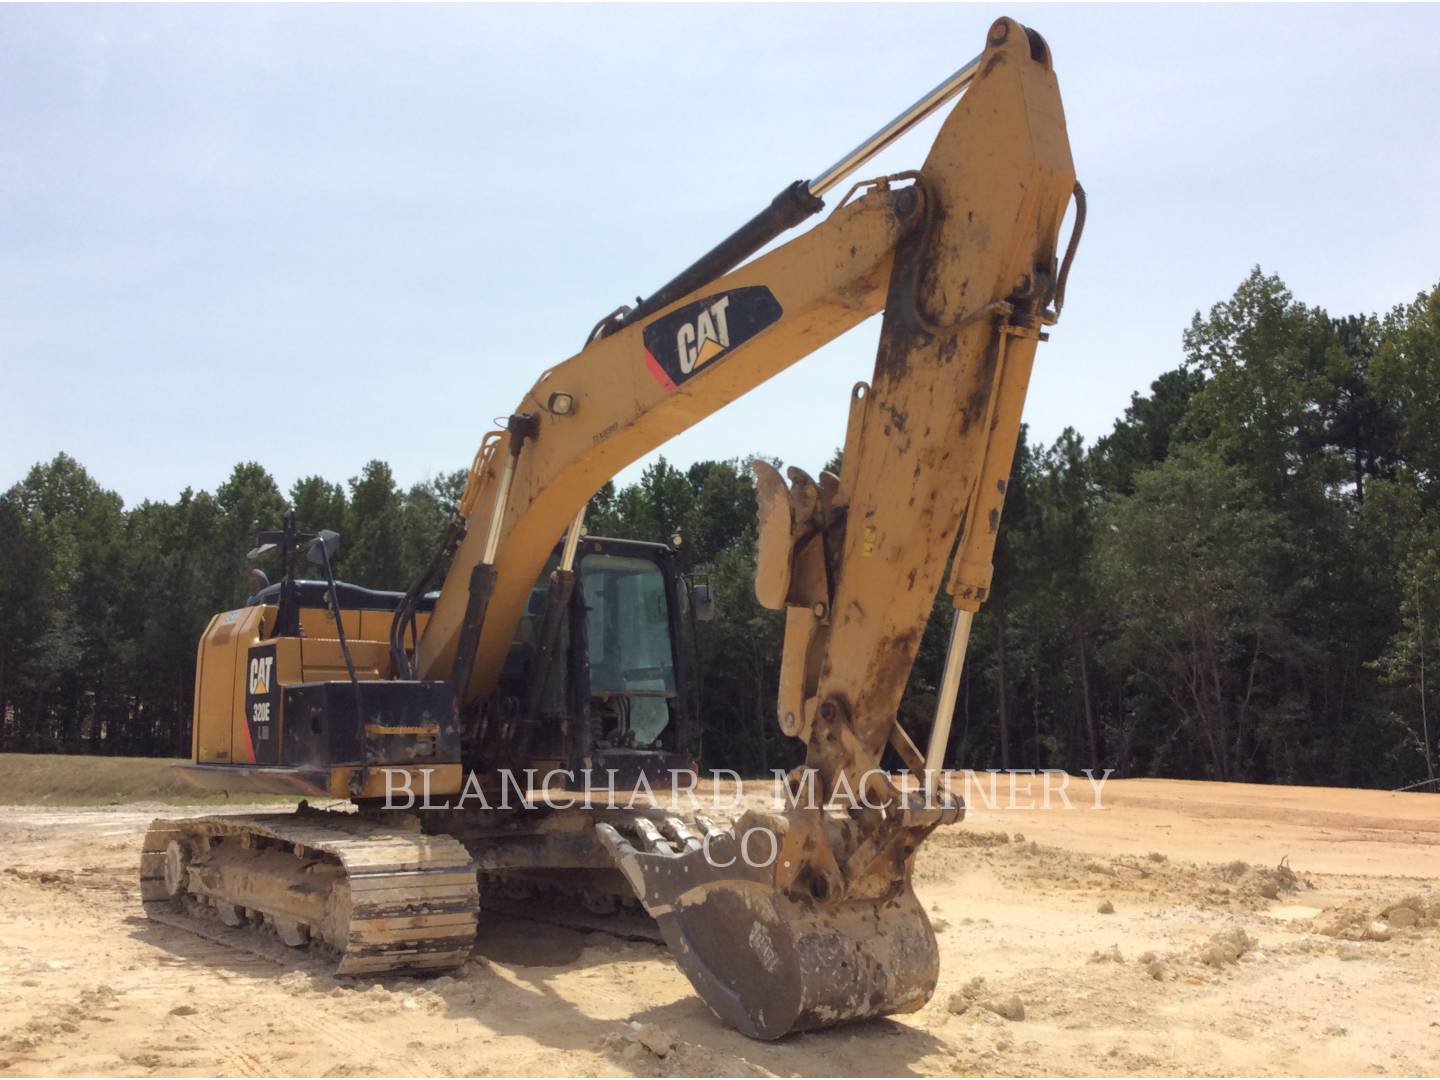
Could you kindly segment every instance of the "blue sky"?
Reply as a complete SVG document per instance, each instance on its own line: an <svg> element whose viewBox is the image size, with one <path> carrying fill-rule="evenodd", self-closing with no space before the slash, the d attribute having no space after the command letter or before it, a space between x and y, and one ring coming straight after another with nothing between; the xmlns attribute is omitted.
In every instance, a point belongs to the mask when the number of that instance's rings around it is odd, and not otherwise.
<svg viewBox="0 0 1440 1080"><path fill-rule="evenodd" d="M1054 54L1090 218L1062 322L1040 354L1026 414L1035 437L1047 441L1071 424L1093 441L1155 375L1180 360L1180 336L1195 310L1226 297L1254 263L1283 276L1300 299L1340 312L1383 310L1440 281L1439 9L1432 7L811 6L751 7L0 7L0 488L64 449L132 503L218 485L238 459L260 460L285 487L303 474L348 479L372 456L391 461L402 484L466 465L493 418L508 413L542 369L572 354L598 316L662 283L797 178L811 176L980 48L991 19L1008 13L1044 33ZM848 388L872 368L877 318L666 445L671 461L763 453L815 469L842 440ZM936 127L932 120L866 170L868 175L919 164Z"/></svg>

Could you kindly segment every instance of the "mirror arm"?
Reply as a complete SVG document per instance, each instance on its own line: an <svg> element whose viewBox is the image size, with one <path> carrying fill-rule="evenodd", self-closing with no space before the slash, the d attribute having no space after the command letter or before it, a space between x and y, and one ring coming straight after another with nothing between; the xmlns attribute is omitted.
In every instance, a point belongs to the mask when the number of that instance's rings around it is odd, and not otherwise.
<svg viewBox="0 0 1440 1080"><path fill-rule="evenodd" d="M343 624L343 612L339 603L337 583L331 567L329 545L322 535L316 539L322 559L322 566L326 577L332 612L336 621L338 641L354 693L356 708L356 727L363 725L364 719L360 686L349 648Z"/></svg>

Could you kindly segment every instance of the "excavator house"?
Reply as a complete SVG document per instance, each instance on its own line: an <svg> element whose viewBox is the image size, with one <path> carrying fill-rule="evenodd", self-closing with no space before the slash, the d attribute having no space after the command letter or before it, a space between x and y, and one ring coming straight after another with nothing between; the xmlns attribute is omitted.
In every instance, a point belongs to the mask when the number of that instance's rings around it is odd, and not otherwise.
<svg viewBox="0 0 1440 1080"><path fill-rule="evenodd" d="M576 355L545 370L502 427L483 437L458 506L427 570L403 593L373 591L334 580L335 533L299 534L293 515L256 544L279 555L281 580L257 578L246 606L213 616L199 643L192 760L179 768L196 787L239 793L295 794L342 805L294 812L156 820L146 835L139 872L148 916L250 949L309 949L333 960L337 975L435 974L463 965L487 911L558 912L595 928L626 924L663 939L701 997L720 1018L755 1039L920 1008L935 991L937 941L911 884L915 854L931 831L961 821L965 808L938 781L972 618L988 594L996 537L1035 350L1059 315L1084 216L1050 49L1037 33L1004 17L991 25L981 53L820 175L786 186L764 210L650 297L601 318ZM873 377L852 389L840 474L754 464L758 497L757 600L786 614L776 723L806 748L802 770L819 802L755 802L722 819L665 804L552 806L544 799L452 803L469 782L498 793L507 774L558 772L593 790L689 768L694 705L680 651L682 625L707 616L708 591L687 581L670 546L585 536L583 511L592 495L621 469L876 313L884 313ZM897 723L897 710L928 617L943 586L956 612L934 726L923 751ZM851 181L862 165L928 115L949 109L924 163L912 171ZM759 828L774 840L774 859L743 858L741 838ZM393 808L397 774L435 803ZM835 206L811 228L757 258L767 244L821 212L832 192ZM834 806L840 789L866 795L861 805ZM1059 234L1073 198L1075 219L1062 254ZM887 750L905 764L904 773L880 769Z"/></svg>

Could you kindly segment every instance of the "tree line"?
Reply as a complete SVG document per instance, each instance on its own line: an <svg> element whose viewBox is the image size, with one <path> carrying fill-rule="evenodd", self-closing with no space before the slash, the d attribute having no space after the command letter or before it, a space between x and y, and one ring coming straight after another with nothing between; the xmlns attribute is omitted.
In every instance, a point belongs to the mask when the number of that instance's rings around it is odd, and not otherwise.
<svg viewBox="0 0 1440 1080"><path fill-rule="evenodd" d="M1258 269L1184 331L1182 361L1136 395L1110 432L1089 445L1071 429L1049 445L1033 445L1022 431L1002 521L991 598L975 622L955 718L950 763L968 768L1112 768L1125 775L1397 787L1435 776L1437 724L1430 699L1440 643L1440 285L1382 315L1334 315L1296 300L1281 280ZM210 615L244 602L247 548L292 507L302 529L335 528L345 537L335 568L341 578L374 587L403 588L427 561L464 480L463 469L402 490L386 464L374 460L345 485L310 476L283 493L259 464L241 463L213 494L186 490L173 502L144 502L130 509L63 453L0 497L0 749L134 754L187 754L196 641ZM783 617L754 602L755 503L752 476L742 460L699 462L682 471L660 458L629 486L606 485L591 502L586 523L593 534L659 540L680 534L682 566L715 589L717 615L686 643L697 677L705 764L752 773L796 764L802 752L773 722ZM932 718L952 612L942 592L925 634L900 719L922 745Z"/></svg>
<svg viewBox="0 0 1440 1080"><path fill-rule="evenodd" d="M250 592L248 569L256 564L277 578L278 561L273 554L254 562L246 559L259 531L277 527L292 508L302 532L334 527L345 541L335 561L337 575L378 587L404 587L429 560L466 477L463 469L401 490L387 464L373 460L344 486L316 476L304 478L283 495L272 476L256 462L239 463L213 494L186 488L174 502L145 501L129 509L74 459L64 453L34 468L0 500L0 749L47 752L188 756L196 650L200 634L214 613L239 607Z"/></svg>

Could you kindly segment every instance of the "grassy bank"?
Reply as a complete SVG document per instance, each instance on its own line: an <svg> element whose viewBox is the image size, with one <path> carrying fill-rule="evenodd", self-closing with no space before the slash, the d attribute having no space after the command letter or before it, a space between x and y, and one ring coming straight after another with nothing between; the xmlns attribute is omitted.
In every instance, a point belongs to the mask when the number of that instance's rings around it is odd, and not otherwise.
<svg viewBox="0 0 1440 1080"><path fill-rule="evenodd" d="M232 801L248 803L268 801L293 802L291 798L244 795L228 798L224 794L200 791L188 785L170 769L173 759L6 753L0 755L0 804L97 805L145 801L213 805Z"/></svg>

